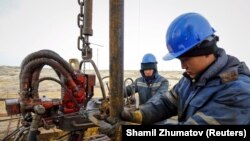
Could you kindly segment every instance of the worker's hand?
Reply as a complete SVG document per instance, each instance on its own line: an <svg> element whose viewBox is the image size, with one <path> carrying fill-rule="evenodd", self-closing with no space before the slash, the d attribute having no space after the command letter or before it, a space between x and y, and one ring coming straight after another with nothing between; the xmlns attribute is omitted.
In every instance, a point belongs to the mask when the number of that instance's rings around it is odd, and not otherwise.
<svg viewBox="0 0 250 141"><path fill-rule="evenodd" d="M142 114L140 110L132 111L131 111L127 109L123 109L123 111L121 113L121 119L126 120L124 121L129 121L137 123L140 123L141 125L142 121Z"/></svg>
<svg viewBox="0 0 250 141"><path fill-rule="evenodd" d="M130 112L129 110L125 108L125 110L124 108L122 112L121 113L121 118L126 121L132 121L133 117L132 112L131 114L131 110Z"/></svg>

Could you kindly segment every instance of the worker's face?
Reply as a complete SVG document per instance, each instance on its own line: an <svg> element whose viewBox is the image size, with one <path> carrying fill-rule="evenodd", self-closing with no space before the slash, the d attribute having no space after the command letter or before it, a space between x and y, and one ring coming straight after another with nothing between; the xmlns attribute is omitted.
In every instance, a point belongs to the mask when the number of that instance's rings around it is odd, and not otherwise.
<svg viewBox="0 0 250 141"><path fill-rule="evenodd" d="M210 65L211 62L209 60L207 55L203 55L205 56L188 57L180 57L179 59L181 63L182 69L185 69L187 74L192 78L194 78L204 70L206 69L208 65Z"/></svg>
<svg viewBox="0 0 250 141"><path fill-rule="evenodd" d="M146 69L148 70L144 70L144 75L147 77L152 76L154 71L153 69Z"/></svg>

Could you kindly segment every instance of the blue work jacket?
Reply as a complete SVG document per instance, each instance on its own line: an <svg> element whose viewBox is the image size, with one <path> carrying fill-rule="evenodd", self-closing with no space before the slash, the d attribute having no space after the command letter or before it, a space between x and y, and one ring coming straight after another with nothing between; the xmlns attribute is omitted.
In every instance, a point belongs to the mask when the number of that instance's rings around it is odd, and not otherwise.
<svg viewBox="0 0 250 141"><path fill-rule="evenodd" d="M240 62L237 58L226 54L223 49L220 48L216 54L217 60L203 72L197 81L193 81L189 78L184 76L171 90L163 95L152 98L140 108L143 116L143 124L149 124L160 121L173 116L178 116L178 124L201 125L208 125L206 124L215 125L243 125L250 124L250 73L248 68L244 62Z"/></svg>
<svg viewBox="0 0 250 141"><path fill-rule="evenodd" d="M154 78L150 83L145 80L144 77L141 77L137 78L133 84L126 87L126 92L128 96L129 96L134 93L138 93L139 97L139 105L146 103L148 100L156 94L164 94L168 91L169 83L167 79L160 75L159 75L157 71L154 75Z"/></svg>

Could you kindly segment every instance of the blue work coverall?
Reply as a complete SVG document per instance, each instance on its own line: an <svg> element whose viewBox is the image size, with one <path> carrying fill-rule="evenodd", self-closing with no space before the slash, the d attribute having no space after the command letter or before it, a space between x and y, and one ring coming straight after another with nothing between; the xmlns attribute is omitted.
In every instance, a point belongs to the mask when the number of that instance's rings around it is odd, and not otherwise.
<svg viewBox="0 0 250 141"><path fill-rule="evenodd" d="M154 80L153 78L151 82L150 80L150 83L145 80L144 77L141 77L137 78L133 84L126 87L126 91L128 96L129 96L133 93L138 93L139 97L139 105L141 105L145 103L152 97L156 94L162 95L160 94L165 94L168 90L169 83L167 79L160 75L159 75L157 71L154 75Z"/></svg>
<svg viewBox="0 0 250 141"><path fill-rule="evenodd" d="M220 47L216 54L217 60L205 70L196 82L184 76L171 90L163 95L158 95L152 98L145 104L141 108L142 115L144 124L150 124L178 115L178 124L199 125L246 125L250 125L250 73L248 68L244 62L240 62L237 58L226 54Z"/></svg>

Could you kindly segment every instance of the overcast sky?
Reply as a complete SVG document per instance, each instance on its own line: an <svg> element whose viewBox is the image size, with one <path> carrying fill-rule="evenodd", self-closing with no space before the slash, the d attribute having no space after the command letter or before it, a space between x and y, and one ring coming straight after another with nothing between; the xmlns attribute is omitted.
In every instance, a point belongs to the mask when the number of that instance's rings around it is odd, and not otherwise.
<svg viewBox="0 0 250 141"><path fill-rule="evenodd" d="M124 69L129 70L136 70L140 69L140 63L144 54L150 52L156 55L158 62L158 66L159 70L181 70L180 64L178 60L168 61L163 61L162 57L168 52L165 45L165 34L168 27L172 20L181 14L188 12L198 12L207 18L216 31L216 33L220 38L218 45L226 50L228 54L238 57L241 61L245 61L248 66L250 66L249 44L250 38L250 7L249 9L250 1L246 0L124 0L125 5L124 18ZM70 58L77 58L81 61L81 53L77 48L77 38L80 32L77 23L77 15L80 11L77 0L0 0L0 65L20 66L23 59L30 53L43 49L49 49L55 51L59 54L66 60ZM99 47L95 45L91 45L93 52L93 59L100 69L109 69L109 0L93 0L93 34L90 38L91 43L102 45L104 47Z"/></svg>

